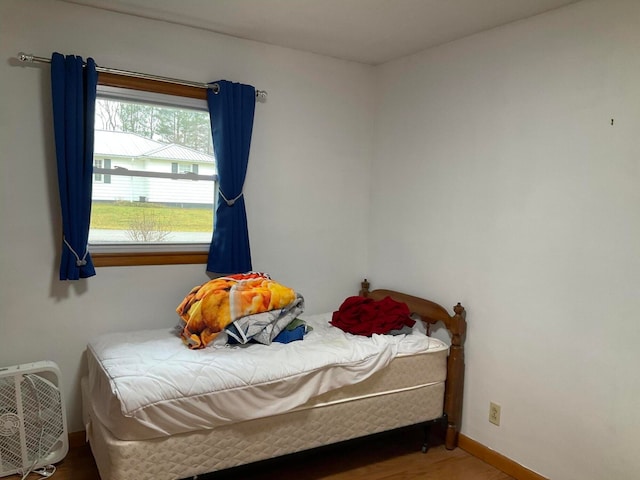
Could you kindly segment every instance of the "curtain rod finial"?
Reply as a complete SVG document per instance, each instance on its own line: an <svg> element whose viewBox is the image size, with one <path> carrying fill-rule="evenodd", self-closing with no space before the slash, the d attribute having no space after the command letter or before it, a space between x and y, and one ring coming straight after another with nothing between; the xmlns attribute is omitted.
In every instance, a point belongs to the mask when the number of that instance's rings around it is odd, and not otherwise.
<svg viewBox="0 0 640 480"><path fill-rule="evenodd" d="M17 56L18 59L22 62L29 62L33 61L33 54L27 54L23 52L19 52Z"/></svg>

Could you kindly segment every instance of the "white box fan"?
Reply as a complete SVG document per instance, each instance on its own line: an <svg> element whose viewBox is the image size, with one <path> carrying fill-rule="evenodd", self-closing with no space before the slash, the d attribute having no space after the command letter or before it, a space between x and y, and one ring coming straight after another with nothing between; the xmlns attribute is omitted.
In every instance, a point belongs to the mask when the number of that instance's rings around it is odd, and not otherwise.
<svg viewBox="0 0 640 480"><path fill-rule="evenodd" d="M23 475L28 472L62 460L68 452L68 439L66 423L66 416L60 384L60 370L54 362L44 361L29 364L0 368L0 478L17 473Z"/></svg>

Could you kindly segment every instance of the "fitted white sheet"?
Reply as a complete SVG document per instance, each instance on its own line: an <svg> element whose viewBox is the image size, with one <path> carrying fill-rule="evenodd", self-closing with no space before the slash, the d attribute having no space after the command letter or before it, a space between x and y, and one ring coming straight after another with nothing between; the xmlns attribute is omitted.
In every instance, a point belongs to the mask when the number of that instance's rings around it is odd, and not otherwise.
<svg viewBox="0 0 640 480"><path fill-rule="evenodd" d="M425 336L418 321L412 334L397 336L375 335L370 338L347 334L328 324L332 314L309 316L305 320L314 329L301 341L285 344L215 347L190 351L170 329L110 334L98 337L88 346L89 384L95 416L117 437L123 439L146 439L211 428L232 423L275 415L295 409L317 395L365 380L386 367L394 357L430 351L440 351L448 348L443 342Z"/></svg>

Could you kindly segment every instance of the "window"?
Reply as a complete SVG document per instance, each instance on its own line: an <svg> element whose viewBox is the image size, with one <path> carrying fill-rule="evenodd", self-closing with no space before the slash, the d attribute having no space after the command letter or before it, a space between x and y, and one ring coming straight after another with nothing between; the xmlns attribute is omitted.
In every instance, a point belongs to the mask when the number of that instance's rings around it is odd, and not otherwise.
<svg viewBox="0 0 640 480"><path fill-rule="evenodd" d="M94 168L94 172L104 168L103 161L102 159L98 159L94 158L93 164ZM101 173L94 173L93 182L95 183L102 182L103 180L103 174Z"/></svg>
<svg viewBox="0 0 640 480"><path fill-rule="evenodd" d="M110 170L111 168L111 160L106 158L105 159L99 158L94 157L94 172L103 170L101 169ZM111 183L111 175L107 174L98 173L94 173L93 182L96 183L107 183L107 184Z"/></svg>
<svg viewBox="0 0 640 480"><path fill-rule="evenodd" d="M107 74L106 86L102 81L104 74L100 74L96 106L92 208L89 242L95 265L122 265L180 263L205 263L212 232L217 174L209 118L204 89L184 95L175 95L173 91L180 86L168 84L169 92L164 84L125 77L127 83L135 84L124 89Z"/></svg>

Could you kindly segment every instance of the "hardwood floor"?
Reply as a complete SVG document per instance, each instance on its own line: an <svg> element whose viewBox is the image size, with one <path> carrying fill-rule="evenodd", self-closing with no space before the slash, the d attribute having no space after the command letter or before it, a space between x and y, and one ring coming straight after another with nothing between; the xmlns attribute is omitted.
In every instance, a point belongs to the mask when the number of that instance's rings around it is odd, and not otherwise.
<svg viewBox="0 0 640 480"><path fill-rule="evenodd" d="M198 476L199 480L366 480L414 479L435 480L515 480L509 476L459 448L449 452L442 446L433 447L425 454L419 451L423 436L420 431L408 430L327 447L206 475ZM51 478L57 480L100 480L89 446L72 448L64 460L58 464L56 474ZM27 480L38 480L39 476L32 474ZM9 476L7 480L19 480L19 476Z"/></svg>

